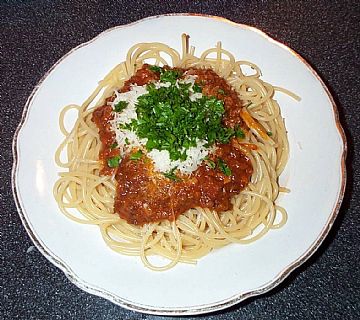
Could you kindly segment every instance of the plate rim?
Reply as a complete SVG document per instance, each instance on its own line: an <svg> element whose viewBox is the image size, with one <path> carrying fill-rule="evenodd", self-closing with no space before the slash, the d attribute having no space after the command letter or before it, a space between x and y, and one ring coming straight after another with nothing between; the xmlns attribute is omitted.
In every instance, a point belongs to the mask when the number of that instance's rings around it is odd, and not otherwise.
<svg viewBox="0 0 360 320"><path fill-rule="evenodd" d="M152 16L147 17L127 24L115 26L105 30L90 40L82 43L72 49L58 60L55 63L41 78L32 91L25 104L20 121L15 131L12 142L13 165L11 175L11 183L12 191L18 214L25 229L32 241L45 258L62 271L71 282L84 291L106 299L120 306L130 310L148 314L177 316L202 314L216 311L224 309L239 303L251 297L261 295L275 288L282 282L295 270L309 259L318 249L327 236L337 217L344 197L347 177L346 164L346 158L348 149L346 136L343 128L340 122L338 109L334 99L324 82L311 65L299 54L284 44L268 35L268 34L255 27L240 23L218 16L195 13L171 13ZM342 142L341 167L341 180L338 197L334 203L334 207L318 237L308 248L303 254L283 269L271 280L261 286L243 293L236 294L226 299L212 303L187 307L167 307L161 308L132 302L104 289L88 283L80 278L71 268L68 264L52 252L36 234L27 215L19 194L17 184L17 177L19 161L18 140L19 134L21 130L26 122L32 102L46 78L52 73L61 62L77 50L90 44L105 34L117 29L123 29L150 20L171 16L180 17L194 17L207 18L224 22L239 28L250 30L260 35L267 40L280 47L288 52L303 63L321 85L330 101L337 130Z"/></svg>

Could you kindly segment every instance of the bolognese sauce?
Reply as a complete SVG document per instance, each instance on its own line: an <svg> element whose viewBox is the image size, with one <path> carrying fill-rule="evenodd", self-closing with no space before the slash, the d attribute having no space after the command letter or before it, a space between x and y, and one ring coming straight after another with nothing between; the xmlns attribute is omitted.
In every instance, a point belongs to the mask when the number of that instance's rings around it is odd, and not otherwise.
<svg viewBox="0 0 360 320"><path fill-rule="evenodd" d="M92 119L98 128L102 147L99 157L103 164L101 175L114 175L117 182L114 211L129 223L137 225L159 221L166 219L172 221L187 210L197 207L208 208L219 212L232 209L231 197L238 194L248 185L253 170L250 160L236 146L236 137L232 137L228 143L216 143L216 149L194 171L189 174L178 172L173 180L156 171L150 158L139 149L135 148L123 157L117 166L113 166L107 159L120 159L119 150L116 146L116 138L110 123L114 119L113 110L109 102L113 101L115 97L109 97L103 106L98 107L93 113ZM195 82L200 85L202 95L213 97L223 102L225 111L222 121L224 128L245 128L240 115L241 102L236 93L228 83L211 69L199 69L193 68L183 69L164 67L168 70L178 71L182 74L196 76ZM128 92L133 85L142 86L159 80L159 73L153 70L151 66L144 64L124 85L119 92Z"/></svg>

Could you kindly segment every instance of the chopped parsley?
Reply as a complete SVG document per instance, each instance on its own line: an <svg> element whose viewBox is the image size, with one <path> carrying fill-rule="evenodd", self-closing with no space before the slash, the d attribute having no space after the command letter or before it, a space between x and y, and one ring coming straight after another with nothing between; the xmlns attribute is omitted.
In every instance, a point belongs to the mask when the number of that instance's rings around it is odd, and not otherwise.
<svg viewBox="0 0 360 320"><path fill-rule="evenodd" d="M181 181L181 179L180 178L176 176L175 171L178 168L176 167L173 168L168 172L163 173L164 176L169 179L175 181Z"/></svg>
<svg viewBox="0 0 360 320"><path fill-rule="evenodd" d="M236 130L235 128L235 136L238 138L244 139L245 138L245 134L242 129L237 128Z"/></svg>
<svg viewBox="0 0 360 320"><path fill-rule="evenodd" d="M120 156L113 156L115 157L108 158L107 163L110 168L114 168L119 166L120 158Z"/></svg>
<svg viewBox="0 0 360 320"><path fill-rule="evenodd" d="M216 142L227 143L233 136L243 137L243 132L238 129L227 128L222 125L222 120L225 110L223 101L214 97L203 96L193 101L189 98L196 91L202 90L200 86L189 83L184 83L176 80L181 76L181 72L177 70L168 70L155 66L151 66L150 69L157 72L160 70L160 82L170 82L171 86L156 88L153 82L147 85L148 93L138 97L136 107L137 119L133 119L130 123L121 126L124 128L135 132L139 138L147 138L146 148L149 152L154 149L161 150L168 150L171 160L187 160L186 150L192 147L196 147L199 140L207 140L207 148Z"/></svg>
<svg viewBox="0 0 360 320"><path fill-rule="evenodd" d="M139 150L135 152L130 156L130 160L139 160L141 158L143 154L141 150Z"/></svg>
<svg viewBox="0 0 360 320"><path fill-rule="evenodd" d="M222 89L218 89L218 93L222 95L226 95L225 91Z"/></svg>
<svg viewBox="0 0 360 320"><path fill-rule="evenodd" d="M170 82L171 84L175 84L176 80L180 77L182 73L180 71L176 70L164 70L163 68L160 77L160 81L163 82Z"/></svg>
<svg viewBox="0 0 360 320"><path fill-rule="evenodd" d="M232 175L232 171L231 170L225 162L225 161L220 158L218 158L217 163L217 164L219 168L226 176L230 176Z"/></svg>
<svg viewBox="0 0 360 320"><path fill-rule="evenodd" d="M201 93L202 91L202 90L201 86L195 83L193 86L193 89L194 93Z"/></svg>
<svg viewBox="0 0 360 320"><path fill-rule="evenodd" d="M150 70L156 73L160 73L160 81L163 82L169 82L173 84L175 83L178 78L182 75L182 72L179 70L167 70L158 66L154 65L153 65L149 67Z"/></svg>
<svg viewBox="0 0 360 320"><path fill-rule="evenodd" d="M111 144L110 149L114 149L119 145L117 144L119 143L115 142Z"/></svg>
<svg viewBox="0 0 360 320"><path fill-rule="evenodd" d="M206 159L206 163L211 169L215 169L216 165L216 163L212 160L208 159L207 161Z"/></svg>
<svg viewBox="0 0 360 320"><path fill-rule="evenodd" d="M273 134L270 130L269 132L268 130L267 135L271 137Z"/></svg>
<svg viewBox="0 0 360 320"><path fill-rule="evenodd" d="M126 108L128 104L126 101L120 101L114 105L114 108L115 112L120 112Z"/></svg>
<svg viewBox="0 0 360 320"><path fill-rule="evenodd" d="M216 163L212 160L208 157L210 156L205 156L203 160L205 161L206 165L208 165L211 169L215 169L216 165Z"/></svg>
<svg viewBox="0 0 360 320"><path fill-rule="evenodd" d="M158 67L160 66L153 65L149 67L150 70L156 73L160 73L162 69L163 68Z"/></svg>
<svg viewBox="0 0 360 320"><path fill-rule="evenodd" d="M227 176L231 176L232 174L232 172L228 165L227 165L223 159L219 158L218 157L216 163L208 157L205 157L204 159L207 166L208 166L212 169L215 169L217 166L219 170Z"/></svg>

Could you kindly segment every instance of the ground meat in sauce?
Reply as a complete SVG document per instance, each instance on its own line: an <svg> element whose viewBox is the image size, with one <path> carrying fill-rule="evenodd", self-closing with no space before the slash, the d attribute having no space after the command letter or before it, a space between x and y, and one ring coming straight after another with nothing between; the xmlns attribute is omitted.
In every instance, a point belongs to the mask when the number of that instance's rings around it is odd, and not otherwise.
<svg viewBox="0 0 360 320"><path fill-rule="evenodd" d="M217 168L213 169L205 162L201 165L190 175L180 175L180 181L173 181L166 178L161 174L153 171L153 166L150 159L143 155L140 160L134 161L127 156L122 160L118 168L111 168L107 166L106 158L120 154L117 148L110 148L115 141L115 134L111 130L109 121L113 119L111 113L111 106L105 104L94 111L92 119L99 129L99 134L103 147L99 156L103 163L101 174L106 175L114 174L117 182L114 211L129 223L140 225L165 219L172 220L190 208L199 207L212 209L218 212L232 209L231 199L233 195L237 194L246 187L249 182L253 169L249 159L231 143L218 145L216 153L210 157L214 161L220 158L227 164L231 171L231 175L227 176ZM180 69L188 74L197 75L196 82L202 86L202 93L209 96L213 96L224 101L225 113L223 120L223 124L228 127L242 126L242 121L240 115L241 103L236 93L227 82L210 69ZM149 65L145 65L131 78L126 82L120 92L129 91L132 84L143 85L155 80L159 80L159 75L149 69Z"/></svg>
<svg viewBox="0 0 360 320"><path fill-rule="evenodd" d="M241 108L241 104L240 100L235 91L226 81L226 80L217 75L213 70L209 69L196 69L190 68L187 72L187 74L194 75L198 76L196 82L202 85L202 92L204 95L216 97L218 99L223 100L226 112L223 118L223 124L227 127L233 128L236 126L242 126L242 119L240 115Z"/></svg>

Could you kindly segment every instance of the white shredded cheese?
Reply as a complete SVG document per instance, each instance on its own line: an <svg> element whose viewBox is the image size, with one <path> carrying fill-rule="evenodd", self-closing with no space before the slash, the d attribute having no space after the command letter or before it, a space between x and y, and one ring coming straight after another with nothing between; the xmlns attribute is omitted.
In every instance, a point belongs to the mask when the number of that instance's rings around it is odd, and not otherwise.
<svg viewBox="0 0 360 320"><path fill-rule="evenodd" d="M170 170L175 167L183 173L188 174L196 170L206 156L210 153L214 151L214 148L207 148L204 146L207 142L204 140L201 141L199 140L196 147L191 147L186 150L187 158L185 161L177 160L175 161L170 159L169 152L166 150L160 150L154 149L147 154L153 160L154 164L155 170L162 172L166 172Z"/></svg>
<svg viewBox="0 0 360 320"><path fill-rule="evenodd" d="M115 132L116 138L117 143L120 149L120 155L123 156L128 152L134 147L140 147L147 142L145 139L141 139L133 132L129 130L125 129L120 129L119 125L130 123L132 119L137 119L136 108L136 104L138 97L143 95L147 93L146 86L138 86L134 85L136 86L131 86L131 90L122 94L117 91L115 91L116 96L115 100L111 104L113 109L118 102L122 101L126 101L128 104L126 108L120 112L113 112L114 118L111 122L113 132Z"/></svg>
<svg viewBox="0 0 360 320"><path fill-rule="evenodd" d="M156 89L158 89L162 87L166 87L167 88L171 86L171 83L169 82L164 83L160 82L155 82L154 84Z"/></svg>

